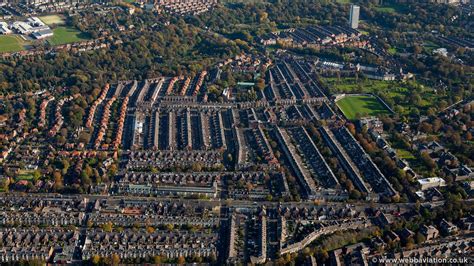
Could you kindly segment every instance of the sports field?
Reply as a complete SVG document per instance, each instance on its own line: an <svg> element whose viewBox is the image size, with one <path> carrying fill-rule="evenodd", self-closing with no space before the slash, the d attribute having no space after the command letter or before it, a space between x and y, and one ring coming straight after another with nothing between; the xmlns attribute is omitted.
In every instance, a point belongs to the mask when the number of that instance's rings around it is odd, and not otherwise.
<svg viewBox="0 0 474 266"><path fill-rule="evenodd" d="M24 49L23 45L23 41L19 36L15 35L2 35L4 36L0 36L0 52L15 52L20 51Z"/></svg>
<svg viewBox="0 0 474 266"><path fill-rule="evenodd" d="M404 5L396 4L383 4L385 5L375 7L374 9L380 12L389 13L404 13L408 10L407 9Z"/></svg>
<svg viewBox="0 0 474 266"><path fill-rule="evenodd" d="M382 114L390 114L390 111L384 107L382 103L376 98L372 96L360 95L348 95L343 98L336 103L347 119L353 120L361 117L370 116L376 116Z"/></svg>
<svg viewBox="0 0 474 266"><path fill-rule="evenodd" d="M78 42L83 41L89 39L88 35L74 28L70 27L66 27L60 26L62 27L55 28L53 31L54 35L48 41L53 45L59 45L69 43Z"/></svg>
<svg viewBox="0 0 474 266"><path fill-rule="evenodd" d="M65 22L63 18L61 16L57 15L49 15L47 16L43 16L38 18L46 24L49 25L57 24L55 25L61 25L65 24Z"/></svg>

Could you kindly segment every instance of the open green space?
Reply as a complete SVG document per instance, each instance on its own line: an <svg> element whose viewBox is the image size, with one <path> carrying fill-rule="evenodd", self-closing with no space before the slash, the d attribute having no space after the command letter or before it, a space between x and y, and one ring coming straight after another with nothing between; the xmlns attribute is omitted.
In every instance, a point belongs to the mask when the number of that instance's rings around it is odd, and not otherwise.
<svg viewBox="0 0 474 266"><path fill-rule="evenodd" d="M15 52L19 51L24 50L24 41L19 36L15 35L2 35L4 36L0 36L0 52Z"/></svg>
<svg viewBox="0 0 474 266"><path fill-rule="evenodd" d="M90 37L89 35L78 30L72 27L63 27L63 26L57 28L53 30L54 35L47 41L51 44L54 45L58 45L83 41L91 38Z"/></svg>
<svg viewBox="0 0 474 266"><path fill-rule="evenodd" d="M422 85L415 81L404 82L398 81L390 81L372 80L358 77L357 81L355 78L331 78L322 79L329 89L331 93L335 94L346 93L366 93L375 94L381 97L387 104L393 108L398 105L404 109L401 111L395 109L395 112L402 114L409 114L412 107L415 107L421 110L426 110L431 107L435 107L445 96L437 94L430 88ZM412 100L413 93L419 95L419 99L415 101Z"/></svg>
<svg viewBox="0 0 474 266"><path fill-rule="evenodd" d="M17 180L15 181L25 180L30 181L34 179L34 170L20 170L20 171L18 175L15 179Z"/></svg>
<svg viewBox="0 0 474 266"><path fill-rule="evenodd" d="M375 7L374 9L380 12L389 13L402 13L406 11L406 6L405 6L401 4L391 3L393 4L383 4L385 5Z"/></svg>
<svg viewBox="0 0 474 266"><path fill-rule="evenodd" d="M441 47L437 44L431 41L427 41L423 43L423 47L426 51L426 52L430 53L434 52L432 51Z"/></svg>
<svg viewBox="0 0 474 266"><path fill-rule="evenodd" d="M400 158L408 160L413 160L417 158L409 151L405 149L396 149L397 156Z"/></svg>
<svg viewBox="0 0 474 266"><path fill-rule="evenodd" d="M398 50L394 47L392 47L388 49L387 52L392 55L395 55L397 51Z"/></svg>
<svg viewBox="0 0 474 266"><path fill-rule="evenodd" d="M42 16L38 18L46 24L49 25L61 25L65 24L65 21L61 16L57 15L49 15L45 16Z"/></svg>
<svg viewBox="0 0 474 266"><path fill-rule="evenodd" d="M365 78L360 78L356 80L356 78L323 78L323 80L330 88L331 92L336 93L374 93L378 91L384 91L396 85L396 82L392 81L370 80L364 79Z"/></svg>
<svg viewBox="0 0 474 266"><path fill-rule="evenodd" d="M363 95L347 95L336 103L346 117L347 119L354 120L361 117L370 116L377 116L383 114L390 114L390 112L377 98L373 96Z"/></svg>

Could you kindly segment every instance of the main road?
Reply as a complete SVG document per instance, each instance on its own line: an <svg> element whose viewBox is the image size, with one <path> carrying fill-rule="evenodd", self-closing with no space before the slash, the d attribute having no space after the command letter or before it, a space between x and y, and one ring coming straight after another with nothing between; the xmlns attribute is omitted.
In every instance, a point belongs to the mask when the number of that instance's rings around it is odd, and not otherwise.
<svg viewBox="0 0 474 266"><path fill-rule="evenodd" d="M414 207L415 203L387 203L365 202L360 201L356 202L312 201L305 200L297 202L293 201L287 202L269 201L228 200L218 199L187 199L183 198L155 197L128 196L122 195L118 196L112 195L92 195L80 194L66 195L54 193L36 193L32 194L24 193L0 193L0 198L5 197L34 198L40 198L45 200L52 199L84 199L95 200L99 199L108 200L109 202L132 201L169 201L184 202L187 204L204 204L214 206L219 206L238 209L239 208L258 208L264 206L268 208L289 207L291 208L296 207L300 208L317 206L322 207L333 207L337 208L350 207L356 210L362 211L369 207L372 208L385 211L394 211L407 210ZM431 204L436 206L440 206L445 202L439 201Z"/></svg>

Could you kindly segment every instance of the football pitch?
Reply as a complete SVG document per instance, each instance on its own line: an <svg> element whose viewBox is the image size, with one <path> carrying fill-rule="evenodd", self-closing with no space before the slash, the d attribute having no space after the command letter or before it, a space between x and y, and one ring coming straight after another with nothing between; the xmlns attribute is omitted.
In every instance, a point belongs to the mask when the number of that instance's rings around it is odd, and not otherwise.
<svg viewBox="0 0 474 266"><path fill-rule="evenodd" d="M56 24L57 25L61 25L65 24L65 22L63 18L58 15L47 15L49 16L45 16L39 17L41 21L43 21L45 24L50 25Z"/></svg>
<svg viewBox="0 0 474 266"><path fill-rule="evenodd" d="M15 52L19 51L24 50L23 44L23 40L18 36L14 35L3 35L5 36L0 36L0 52Z"/></svg>
<svg viewBox="0 0 474 266"><path fill-rule="evenodd" d="M89 39L89 38L88 34L82 32L74 28L70 27L58 27L53 30L54 35L47 41L49 42L53 45L59 45L69 43L78 42L83 41Z"/></svg>
<svg viewBox="0 0 474 266"><path fill-rule="evenodd" d="M348 95L343 98L336 103L347 119L353 120L361 117L370 116L376 116L382 114L390 114L390 112L377 98L373 96L363 95Z"/></svg>

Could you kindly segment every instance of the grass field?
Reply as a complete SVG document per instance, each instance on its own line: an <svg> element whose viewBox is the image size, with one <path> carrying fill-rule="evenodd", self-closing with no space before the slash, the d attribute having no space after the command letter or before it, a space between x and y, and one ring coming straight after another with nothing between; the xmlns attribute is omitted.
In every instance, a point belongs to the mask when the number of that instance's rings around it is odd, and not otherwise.
<svg viewBox="0 0 474 266"><path fill-rule="evenodd" d="M393 47L392 47L388 49L387 52L392 55L395 55L397 53L397 49Z"/></svg>
<svg viewBox="0 0 474 266"><path fill-rule="evenodd" d="M34 174L33 176L34 171L32 170L20 170L20 171L17 177L16 176L16 181L23 180L25 180L30 181L34 179Z"/></svg>
<svg viewBox="0 0 474 266"><path fill-rule="evenodd" d="M344 114L347 119L354 120L361 117L370 116L375 116L383 114L390 114L389 110L386 109L381 102L378 101L378 99L372 96L358 95L349 95L339 100L336 104L341 110Z"/></svg>
<svg viewBox="0 0 474 266"><path fill-rule="evenodd" d="M434 52L432 51L441 47L437 44L433 42L429 41L428 41L424 43L423 42L423 47L426 51L426 52L430 53Z"/></svg>
<svg viewBox="0 0 474 266"><path fill-rule="evenodd" d="M378 91L384 91L388 89L391 85L396 84L392 81L368 80L361 78L357 80L354 78L343 78L339 79L335 78L323 78L323 81L328 85L332 92L337 93L359 93L361 92L366 93L370 93Z"/></svg>
<svg viewBox="0 0 474 266"><path fill-rule="evenodd" d="M63 18L61 16L57 15L49 15L47 16L43 16L38 18L46 24L49 25L57 24L55 25L61 25L65 24L65 22Z"/></svg>
<svg viewBox="0 0 474 266"><path fill-rule="evenodd" d="M90 38L87 34L80 31L71 27L59 27L53 30L54 35L47 41L51 43L49 44L55 45L59 45L69 43L77 42L89 39Z"/></svg>
<svg viewBox="0 0 474 266"><path fill-rule="evenodd" d="M0 36L0 52L15 52L20 51L24 49L23 44L24 41L18 36L16 35L3 35L5 36Z"/></svg>
<svg viewBox="0 0 474 266"><path fill-rule="evenodd" d="M417 158L409 151L405 149L396 149L397 156L400 158L408 160L413 160Z"/></svg>
<svg viewBox="0 0 474 266"><path fill-rule="evenodd" d="M380 12L391 13L403 13L407 10L405 6L396 4L386 4L386 5L375 7L375 11L376 10Z"/></svg>
<svg viewBox="0 0 474 266"><path fill-rule="evenodd" d="M359 93L367 93L372 94L385 95L385 99L392 99L396 105L398 105L404 108L403 114L408 114L411 107L416 107L421 110L425 110L437 104L443 97L442 95L438 95L432 91L429 87L423 87L419 92L421 99L420 103L416 106L409 103L409 96L413 89L411 83L421 85L412 80L409 84L397 81L388 81L372 80L361 78L357 80L354 78L323 78L324 82L333 94L346 93L350 94Z"/></svg>

